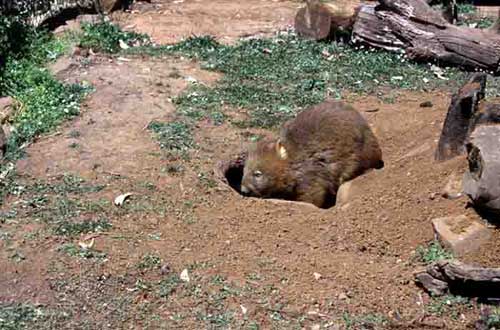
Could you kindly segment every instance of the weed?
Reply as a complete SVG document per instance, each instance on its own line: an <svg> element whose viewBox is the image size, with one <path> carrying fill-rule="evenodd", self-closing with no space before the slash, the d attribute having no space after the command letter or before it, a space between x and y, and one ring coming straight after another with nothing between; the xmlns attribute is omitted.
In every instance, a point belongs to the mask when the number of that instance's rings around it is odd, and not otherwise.
<svg viewBox="0 0 500 330"><path fill-rule="evenodd" d="M152 254L145 254L142 259L137 266L139 269L144 270L149 270L157 268L161 267L160 266L162 261L160 257L156 255Z"/></svg>
<svg viewBox="0 0 500 330"><path fill-rule="evenodd" d="M472 306L470 300L465 297L451 295L447 295L442 297L433 297L432 300L427 307L427 310L430 314L438 316L442 316L445 314L449 314L453 319L457 319L459 314L459 308L464 307L468 308Z"/></svg>
<svg viewBox="0 0 500 330"><path fill-rule="evenodd" d="M416 261L424 263L429 264L436 261L443 260L452 259L454 254L444 249L438 241L434 241L426 246L421 246L417 247L415 257Z"/></svg>
<svg viewBox="0 0 500 330"><path fill-rule="evenodd" d="M106 258L106 253L90 249L84 249L74 244L70 243L62 245L58 250L65 253L66 254L74 257L78 257L86 259L92 259L90 258L101 259Z"/></svg>
<svg viewBox="0 0 500 330"><path fill-rule="evenodd" d="M388 321L384 316L377 314L368 314L356 316L351 315L347 313L343 313L343 319L347 330L348 329L358 329L362 330L367 329L373 329L378 326L382 326Z"/></svg>
<svg viewBox="0 0 500 330"><path fill-rule="evenodd" d="M95 24L83 24L82 28L83 30L83 35L80 41L80 46L84 48L89 48L98 51L110 53L118 53L122 48L120 45L120 41L129 47L134 46L136 47L146 45L150 43L150 38L146 35L133 32L127 32L123 31L117 26L109 22L102 22Z"/></svg>
<svg viewBox="0 0 500 330"><path fill-rule="evenodd" d="M74 149L76 149L80 147L80 145L78 143L74 142L70 144L69 147L69 148Z"/></svg>
<svg viewBox="0 0 500 330"><path fill-rule="evenodd" d="M170 296L182 282L178 275L174 274L173 274L171 275L170 275L166 278L160 281L157 286L157 292L158 296L162 298L166 298Z"/></svg>
<svg viewBox="0 0 500 330"><path fill-rule="evenodd" d="M42 310L31 305L23 304L9 304L7 305L0 305L0 329L7 330L11 330L26 329L35 321L43 315Z"/></svg>
<svg viewBox="0 0 500 330"><path fill-rule="evenodd" d="M107 219L100 219L95 221L89 220L81 222L72 222L64 220L56 223L54 228L54 232L56 235L67 236L76 236L82 234L93 232L97 232L106 231L110 229L112 225Z"/></svg>
<svg viewBox="0 0 500 330"><path fill-rule="evenodd" d="M154 132L159 142L162 149L165 149L170 156L179 156L186 158L190 149L192 149L195 145L190 126L186 122L178 121L163 123L154 121L148 125L148 129Z"/></svg>

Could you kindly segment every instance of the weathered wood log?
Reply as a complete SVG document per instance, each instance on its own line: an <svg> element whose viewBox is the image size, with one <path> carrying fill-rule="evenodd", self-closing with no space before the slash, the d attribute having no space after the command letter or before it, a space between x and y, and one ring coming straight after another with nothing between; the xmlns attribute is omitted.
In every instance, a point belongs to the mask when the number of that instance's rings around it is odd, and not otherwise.
<svg viewBox="0 0 500 330"><path fill-rule="evenodd" d="M469 168L463 178L463 187L464 191L470 198L476 208L486 211L490 213L500 214L500 125L483 125L477 127L472 134L467 145Z"/></svg>
<svg viewBox="0 0 500 330"><path fill-rule="evenodd" d="M445 120L435 155L435 159L439 161L450 159L465 152L465 142L474 125L474 115L478 109L479 101L483 99L486 85L486 75L482 73L477 73L472 76L467 83L462 86L457 93L452 96L451 102Z"/></svg>
<svg viewBox="0 0 500 330"><path fill-rule="evenodd" d="M27 13L29 23L34 26L39 26L47 20L56 17L66 10L88 11L98 13L106 13L120 8L128 3L128 1L122 0L34 0L13 0L9 1L0 1L0 15L16 15L20 13Z"/></svg>
<svg viewBox="0 0 500 330"><path fill-rule="evenodd" d="M415 281L427 291L435 295L442 295L448 292L465 296L474 297L484 297L493 298L500 297L500 268L487 268L465 264L457 261L438 261L426 267L426 269L415 272Z"/></svg>
<svg viewBox="0 0 500 330"><path fill-rule="evenodd" d="M357 8L352 8L342 7L332 2L321 2L318 0L307 0L305 6L299 10L295 18L295 28L297 33L302 37L315 40L336 39L339 34L349 33L352 28L356 14Z"/></svg>
<svg viewBox="0 0 500 330"><path fill-rule="evenodd" d="M336 33L351 32L351 41L355 44L364 44L377 48L393 51L405 51L409 58L419 61L430 61L459 66L469 69L481 69L500 74L500 35L496 27L484 30L465 27L459 27L449 23L440 12L436 11L427 4L427 0L380 0L375 4L362 4L354 9L340 7L332 3L324 3L317 0L308 0L305 7L300 9L295 18L295 26L299 35L308 38L319 40L335 37ZM447 18L452 21L456 18L456 7L453 0L447 0L449 4L444 7Z"/></svg>

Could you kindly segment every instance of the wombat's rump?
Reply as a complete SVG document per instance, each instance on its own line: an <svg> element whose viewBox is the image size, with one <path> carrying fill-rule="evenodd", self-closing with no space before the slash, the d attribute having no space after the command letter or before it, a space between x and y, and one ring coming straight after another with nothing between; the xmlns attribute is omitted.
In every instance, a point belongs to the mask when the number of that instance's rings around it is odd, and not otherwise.
<svg viewBox="0 0 500 330"><path fill-rule="evenodd" d="M250 148L245 164L241 190L246 194L266 198L278 198L309 202L319 207L329 207L335 204L335 196L340 184L357 176L372 168L383 168L382 153L377 140L364 118L352 107L340 101L327 101L303 111L295 118L285 123L281 129L279 138L262 140Z"/></svg>

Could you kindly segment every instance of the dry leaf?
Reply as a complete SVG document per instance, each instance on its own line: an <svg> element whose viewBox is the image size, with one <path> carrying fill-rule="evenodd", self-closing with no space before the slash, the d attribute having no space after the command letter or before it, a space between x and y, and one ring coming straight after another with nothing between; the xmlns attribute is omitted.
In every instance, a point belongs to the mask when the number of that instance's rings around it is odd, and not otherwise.
<svg viewBox="0 0 500 330"><path fill-rule="evenodd" d="M94 244L95 241L93 237L89 243L81 242L79 242L78 245L84 250L88 250L92 248Z"/></svg>
<svg viewBox="0 0 500 330"><path fill-rule="evenodd" d="M245 315L246 315L247 311L247 308L245 306L241 305L240 304L241 311L242 309L242 314Z"/></svg>
<svg viewBox="0 0 500 330"><path fill-rule="evenodd" d="M189 270L185 269L181 272L180 277L180 279L185 282L189 282L190 280L189 273L188 275L188 271Z"/></svg>
<svg viewBox="0 0 500 330"><path fill-rule="evenodd" d="M120 39L119 42L119 44L120 48L125 50L130 48L124 41Z"/></svg>
<svg viewBox="0 0 500 330"><path fill-rule="evenodd" d="M127 193L120 195L115 198L114 202L116 206L122 206L127 198L131 196L133 194L131 193Z"/></svg>

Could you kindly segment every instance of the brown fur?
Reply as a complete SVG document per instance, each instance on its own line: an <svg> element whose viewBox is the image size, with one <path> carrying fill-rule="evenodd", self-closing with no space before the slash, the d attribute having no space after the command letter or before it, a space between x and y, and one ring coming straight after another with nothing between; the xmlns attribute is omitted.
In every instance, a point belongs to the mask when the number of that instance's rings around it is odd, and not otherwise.
<svg viewBox="0 0 500 330"><path fill-rule="evenodd" d="M281 129L279 139L268 138L259 142L250 149L245 165L242 183L242 191L254 196L266 198L279 198L309 202L319 207L329 207L335 203L335 196L340 184L357 176L372 168L379 168L383 167L382 154L378 142L364 118L352 107L339 101L327 101L309 108L302 112L295 118L285 123ZM254 176L255 171L262 173L259 177Z"/></svg>

